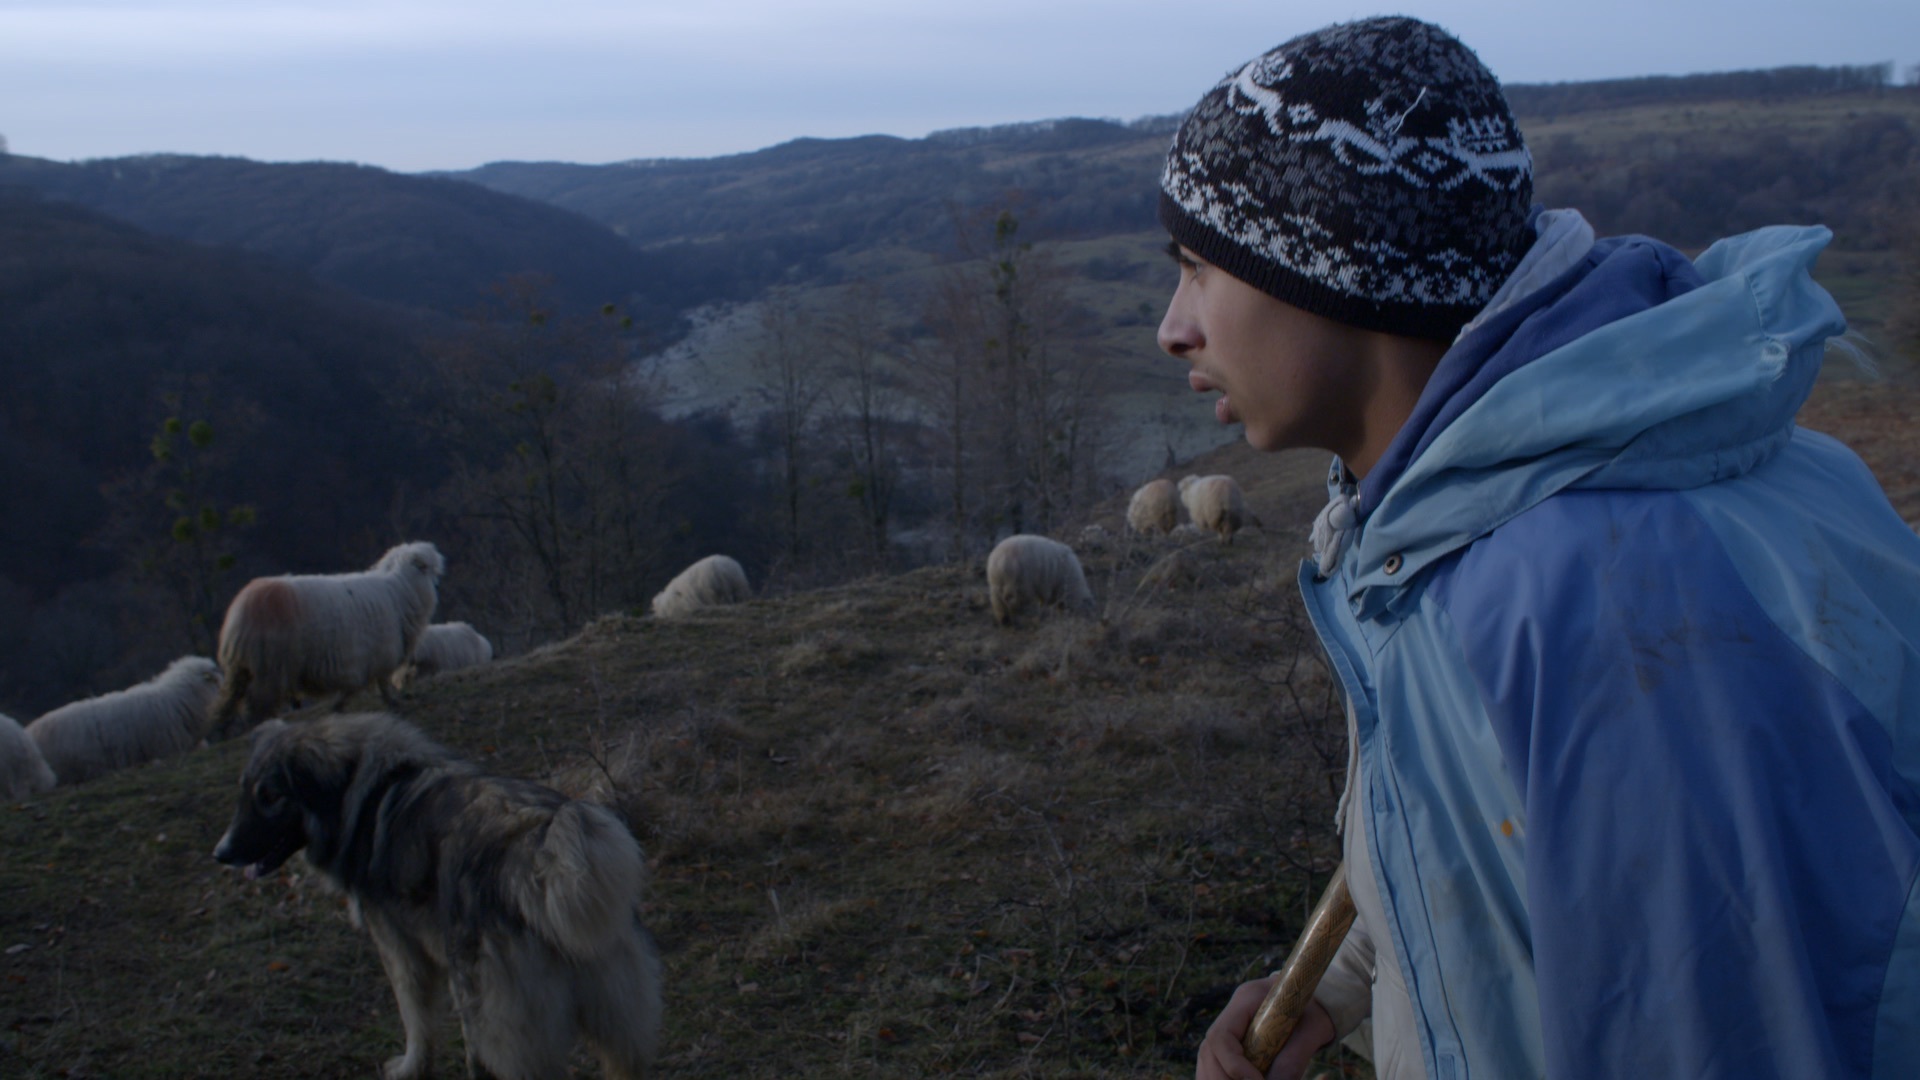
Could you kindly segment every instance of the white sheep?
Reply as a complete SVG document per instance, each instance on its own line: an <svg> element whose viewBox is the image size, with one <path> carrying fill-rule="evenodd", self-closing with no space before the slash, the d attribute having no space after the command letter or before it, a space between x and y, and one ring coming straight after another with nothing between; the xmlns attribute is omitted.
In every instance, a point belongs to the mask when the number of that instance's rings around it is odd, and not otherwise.
<svg viewBox="0 0 1920 1080"><path fill-rule="evenodd" d="M1031 534L1017 534L1001 540L990 553L987 563L989 595L996 623L1007 626L1019 611L1028 606L1060 606L1084 612L1095 606L1078 558L1071 547L1053 539Z"/></svg>
<svg viewBox="0 0 1920 1080"><path fill-rule="evenodd" d="M56 787L57 780L33 739L25 734L18 722L0 713L0 801L16 802Z"/></svg>
<svg viewBox="0 0 1920 1080"><path fill-rule="evenodd" d="M695 562L670 581L651 601L651 610L656 617L669 618L684 615L706 606L736 603L752 599L751 589L744 571L739 563L727 555L710 555Z"/></svg>
<svg viewBox="0 0 1920 1080"><path fill-rule="evenodd" d="M1127 522L1134 531L1142 533L1171 533L1178 523L1181 499L1173 481L1165 478L1156 478L1142 485L1133 495L1128 505Z"/></svg>
<svg viewBox="0 0 1920 1080"><path fill-rule="evenodd" d="M401 688L413 679L488 663L493 657L493 648L489 640L464 621L427 625L415 647L410 662L395 671L390 679L396 688Z"/></svg>
<svg viewBox="0 0 1920 1080"><path fill-rule="evenodd" d="M1242 489L1230 475L1217 474L1205 476L1189 475L1179 481L1180 500L1195 524L1218 535L1224 543L1230 543L1235 532L1247 525L1261 527L1261 522L1247 509Z"/></svg>
<svg viewBox="0 0 1920 1080"><path fill-rule="evenodd" d="M142 684L64 705L36 719L24 729L61 785L77 783L125 767L178 754L198 745L209 733L213 704L222 682L218 664L204 657L189 656L176 659L163 672Z"/></svg>
<svg viewBox="0 0 1920 1080"><path fill-rule="evenodd" d="M387 680L409 660L437 605L437 581L444 571L444 559L431 542L413 542L393 547L368 571L330 575L290 575L254 579L241 589L229 606L221 629L218 656L226 678L215 711L216 730L223 730L244 705L249 719L257 723L300 695L338 694L334 707L339 710L356 690L375 685L390 705L397 703Z"/></svg>

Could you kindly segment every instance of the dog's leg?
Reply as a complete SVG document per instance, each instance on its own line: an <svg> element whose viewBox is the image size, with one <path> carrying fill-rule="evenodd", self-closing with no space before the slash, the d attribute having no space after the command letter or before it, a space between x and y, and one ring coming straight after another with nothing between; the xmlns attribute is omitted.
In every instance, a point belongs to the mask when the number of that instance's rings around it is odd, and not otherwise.
<svg viewBox="0 0 1920 1080"><path fill-rule="evenodd" d="M630 932L607 942L600 957L579 969L577 980L580 987L579 1018L586 1035L601 1061L603 1074L608 1080L644 1080L655 1057L662 1012L661 965L650 935L634 917Z"/></svg>
<svg viewBox="0 0 1920 1080"><path fill-rule="evenodd" d="M441 994L447 979L446 972L427 955L414 940L373 912L367 912L367 925L391 984L401 1016L406 1041L403 1054L388 1060L381 1069L382 1080L419 1080L430 1074L433 1054L432 1038L434 1021L438 1012Z"/></svg>
<svg viewBox="0 0 1920 1080"><path fill-rule="evenodd" d="M467 1049L469 1072L472 1077L554 1077L566 1075L568 1054L574 1041L573 1009L576 990L569 967L543 942L523 931L494 929L483 933L473 952L450 955L454 999Z"/></svg>

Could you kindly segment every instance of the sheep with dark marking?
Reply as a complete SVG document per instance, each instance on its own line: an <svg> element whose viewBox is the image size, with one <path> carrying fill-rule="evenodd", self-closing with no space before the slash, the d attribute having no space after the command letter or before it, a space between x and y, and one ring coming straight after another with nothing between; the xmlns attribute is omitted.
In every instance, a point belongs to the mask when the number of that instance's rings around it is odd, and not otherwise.
<svg viewBox="0 0 1920 1080"><path fill-rule="evenodd" d="M216 731L224 731L244 705L248 720L258 723L301 695L338 695L333 707L340 710L352 694L368 686L377 687L389 705L398 704L388 680L409 660L437 605L437 582L444 571L444 559L431 542L413 542L391 548L371 569L355 573L257 578L247 584L231 602L221 629L218 657L226 679L215 709Z"/></svg>
<svg viewBox="0 0 1920 1080"><path fill-rule="evenodd" d="M177 659L156 677L138 685L69 704L42 715L24 729L61 786L81 782L118 769L179 754L199 744L210 731L213 704L222 683L218 666L209 658L190 656Z"/></svg>
<svg viewBox="0 0 1920 1080"><path fill-rule="evenodd" d="M1259 520L1247 509L1243 492L1238 484L1230 475L1216 474L1204 476L1188 475L1179 482L1180 498L1191 520L1201 528L1216 533L1224 543L1231 543L1234 533L1248 525L1261 527Z"/></svg>
<svg viewBox="0 0 1920 1080"><path fill-rule="evenodd" d="M1173 481L1165 478L1156 478L1142 485L1131 497L1127 513L1128 524L1136 533L1171 533L1178 523L1181 504L1180 495Z"/></svg>
<svg viewBox="0 0 1920 1080"><path fill-rule="evenodd" d="M651 600L651 610L657 618L671 618L685 615L704 607L742 602L751 599L752 592L743 568L737 561L725 555L710 555L688 566Z"/></svg>
<svg viewBox="0 0 1920 1080"><path fill-rule="evenodd" d="M392 682L396 689L402 688L414 679L485 664L493 659L493 648L489 640L464 621L428 625L415 647L410 662L394 672Z"/></svg>
<svg viewBox="0 0 1920 1080"><path fill-rule="evenodd" d="M44 759L37 745L11 717L0 713L0 801L16 802L54 788L57 782L55 775Z"/></svg>
<svg viewBox="0 0 1920 1080"><path fill-rule="evenodd" d="M989 596L996 623L1008 626L1019 612L1029 607L1058 606L1085 613L1093 610L1094 602L1077 555L1068 545L1044 536L1017 533L1000 541L990 553L987 563Z"/></svg>

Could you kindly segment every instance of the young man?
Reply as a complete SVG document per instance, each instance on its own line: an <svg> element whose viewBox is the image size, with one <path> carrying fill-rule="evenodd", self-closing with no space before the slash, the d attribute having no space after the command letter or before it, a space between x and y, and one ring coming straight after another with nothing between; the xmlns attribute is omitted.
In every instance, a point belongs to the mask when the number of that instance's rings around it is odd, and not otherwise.
<svg viewBox="0 0 1920 1080"><path fill-rule="evenodd" d="M1347 698L1353 757L1339 816L1358 920L1272 1075L1297 1076L1314 1051L1372 1017L1376 1066L1382 1078L1637 1077L1920 1077L1920 545L1861 463L1839 443L1793 424L1842 316L1808 272L1827 230L1775 227L1720 242L1693 260L1643 236L1598 240L1576 212L1532 209L1531 161L1496 82L1471 52L1436 26L1386 17L1329 27L1259 56L1209 92L1179 128L1163 177L1161 211L1182 271L1159 340L1258 448L1321 447L1339 455L1299 587ZM1259 1078L1239 1049L1264 980L1243 985L1201 1046L1198 1077Z"/></svg>

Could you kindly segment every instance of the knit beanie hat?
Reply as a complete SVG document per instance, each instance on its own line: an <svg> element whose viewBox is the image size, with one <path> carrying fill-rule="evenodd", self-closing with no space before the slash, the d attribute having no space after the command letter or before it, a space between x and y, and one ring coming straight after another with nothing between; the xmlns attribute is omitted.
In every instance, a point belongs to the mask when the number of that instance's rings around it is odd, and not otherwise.
<svg viewBox="0 0 1920 1080"><path fill-rule="evenodd" d="M1289 40L1228 75L1186 116L1175 137L1161 182L1160 220L1177 242L1232 275L1289 304L1349 325L1412 337L1448 340L1489 301L1532 242L1527 222L1532 200L1531 158L1496 80L1469 49L1440 28L1406 17L1383 17L1336 25Z"/></svg>

